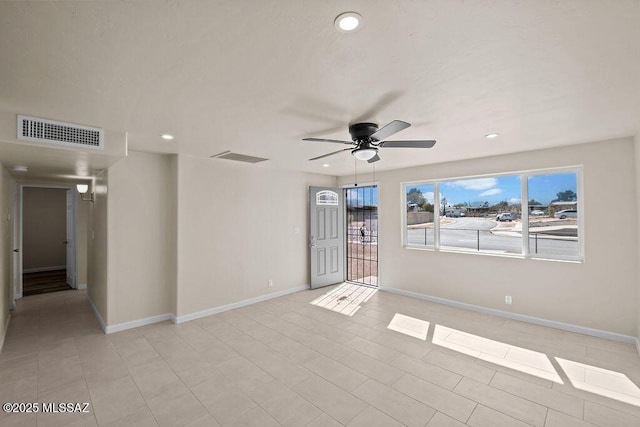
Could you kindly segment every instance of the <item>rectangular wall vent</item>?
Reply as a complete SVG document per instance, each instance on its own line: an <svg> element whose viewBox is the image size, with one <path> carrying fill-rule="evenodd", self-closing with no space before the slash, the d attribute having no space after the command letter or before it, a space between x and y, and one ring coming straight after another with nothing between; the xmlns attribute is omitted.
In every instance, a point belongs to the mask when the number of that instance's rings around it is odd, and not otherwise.
<svg viewBox="0 0 640 427"><path fill-rule="evenodd" d="M20 140L42 143L99 149L103 149L104 137L104 129L50 120L39 118L17 115L17 138Z"/></svg>
<svg viewBox="0 0 640 427"><path fill-rule="evenodd" d="M256 163L268 160L270 159L251 156L235 153L230 151L226 151L221 153L211 156L211 158L218 158L249 163Z"/></svg>

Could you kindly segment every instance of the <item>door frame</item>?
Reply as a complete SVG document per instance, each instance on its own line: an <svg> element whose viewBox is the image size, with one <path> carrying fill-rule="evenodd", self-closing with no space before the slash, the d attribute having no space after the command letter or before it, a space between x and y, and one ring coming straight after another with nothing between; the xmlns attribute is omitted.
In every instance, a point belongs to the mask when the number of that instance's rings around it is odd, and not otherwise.
<svg viewBox="0 0 640 427"><path fill-rule="evenodd" d="M342 196L346 199L346 190L352 188L376 186L378 189L378 208L377 212L378 230L378 242L380 238L381 213L380 206L380 202L381 198L379 181L370 181L355 184L344 184L339 187L343 192ZM344 263L345 278L346 277L347 259L347 241L346 243L347 235L346 231L347 223L347 211L346 200L345 202L343 212L344 217L343 219L345 240ZM378 261L377 264L377 284L376 288L381 288L380 277L381 268L380 263L380 249L378 245L377 254ZM357 283L358 285L374 287L375 286L356 282L348 282L351 283Z"/></svg>
<svg viewBox="0 0 640 427"><path fill-rule="evenodd" d="M71 211L73 217L71 222L73 228L71 233L74 240L74 249L71 255L73 258L72 262L74 278L74 284L73 288L77 290L77 198L75 194L75 185L70 184L32 183L22 183L18 182L14 198L13 245L13 250L18 249L17 258L17 262L13 262L13 276L14 280L13 287L13 305L15 305L15 301L23 297L23 215L24 211L23 202L23 194L25 188L40 188L63 189L67 190L66 197L70 194L73 194L73 207Z"/></svg>

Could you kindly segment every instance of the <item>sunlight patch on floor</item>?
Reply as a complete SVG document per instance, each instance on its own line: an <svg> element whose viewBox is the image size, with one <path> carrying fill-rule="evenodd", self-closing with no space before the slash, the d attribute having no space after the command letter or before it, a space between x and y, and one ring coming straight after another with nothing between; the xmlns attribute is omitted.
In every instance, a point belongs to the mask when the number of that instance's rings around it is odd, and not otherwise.
<svg viewBox="0 0 640 427"><path fill-rule="evenodd" d="M575 388L633 405L640 406L640 389L625 375L621 373L556 357L557 361L560 365Z"/></svg>
<svg viewBox="0 0 640 427"><path fill-rule="evenodd" d="M353 316L360 308L362 304L369 300L378 290L375 288L348 283L344 283L331 291L313 300L310 304L349 316Z"/></svg>
<svg viewBox="0 0 640 427"><path fill-rule="evenodd" d="M429 322L400 314L396 313L387 327L389 329L425 341L426 339L429 327Z"/></svg>
<svg viewBox="0 0 640 427"><path fill-rule="evenodd" d="M432 343L489 362L558 383L563 384L562 380L546 355L542 353L486 338L436 324Z"/></svg>

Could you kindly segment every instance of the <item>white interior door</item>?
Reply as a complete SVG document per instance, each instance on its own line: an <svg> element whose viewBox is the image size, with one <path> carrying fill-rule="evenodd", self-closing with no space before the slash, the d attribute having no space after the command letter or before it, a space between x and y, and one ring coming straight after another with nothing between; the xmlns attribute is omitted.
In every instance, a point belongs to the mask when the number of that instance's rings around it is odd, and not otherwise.
<svg viewBox="0 0 640 427"><path fill-rule="evenodd" d="M14 184L12 190L12 219L11 223L12 231L12 272L13 294L12 300L14 305L16 299L22 298L23 294L22 285L22 256L21 252L22 240L21 232L22 228L22 217L21 208L22 198L20 193L21 191L17 184Z"/></svg>
<svg viewBox="0 0 640 427"><path fill-rule="evenodd" d="M344 282L344 233L343 216L344 202L341 189L337 188L317 187L309 187L310 223L310 254L311 274L310 283L312 289L333 284Z"/></svg>
<svg viewBox="0 0 640 427"><path fill-rule="evenodd" d="M75 194L73 189L67 189L66 194L66 241L64 242L66 246L66 283L71 287L75 289L76 288L75 277L75 214L74 216L75 208Z"/></svg>

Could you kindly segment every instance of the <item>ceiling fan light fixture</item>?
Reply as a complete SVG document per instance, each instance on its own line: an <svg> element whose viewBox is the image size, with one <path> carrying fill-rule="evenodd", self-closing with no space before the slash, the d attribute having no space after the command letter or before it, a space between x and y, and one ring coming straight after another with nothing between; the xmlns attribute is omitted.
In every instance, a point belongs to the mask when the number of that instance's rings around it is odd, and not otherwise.
<svg viewBox="0 0 640 427"><path fill-rule="evenodd" d="M497 133L490 133L485 135L485 138L489 139L493 139L498 137L500 135Z"/></svg>
<svg viewBox="0 0 640 427"><path fill-rule="evenodd" d="M341 32L350 32L354 31L360 27L362 20L362 16L357 13L353 12L345 12L336 17L334 24L337 30Z"/></svg>
<svg viewBox="0 0 640 427"><path fill-rule="evenodd" d="M352 155L357 159L363 161L367 161L374 157L377 153L377 149L369 147L370 148L357 148L353 150L352 151Z"/></svg>

